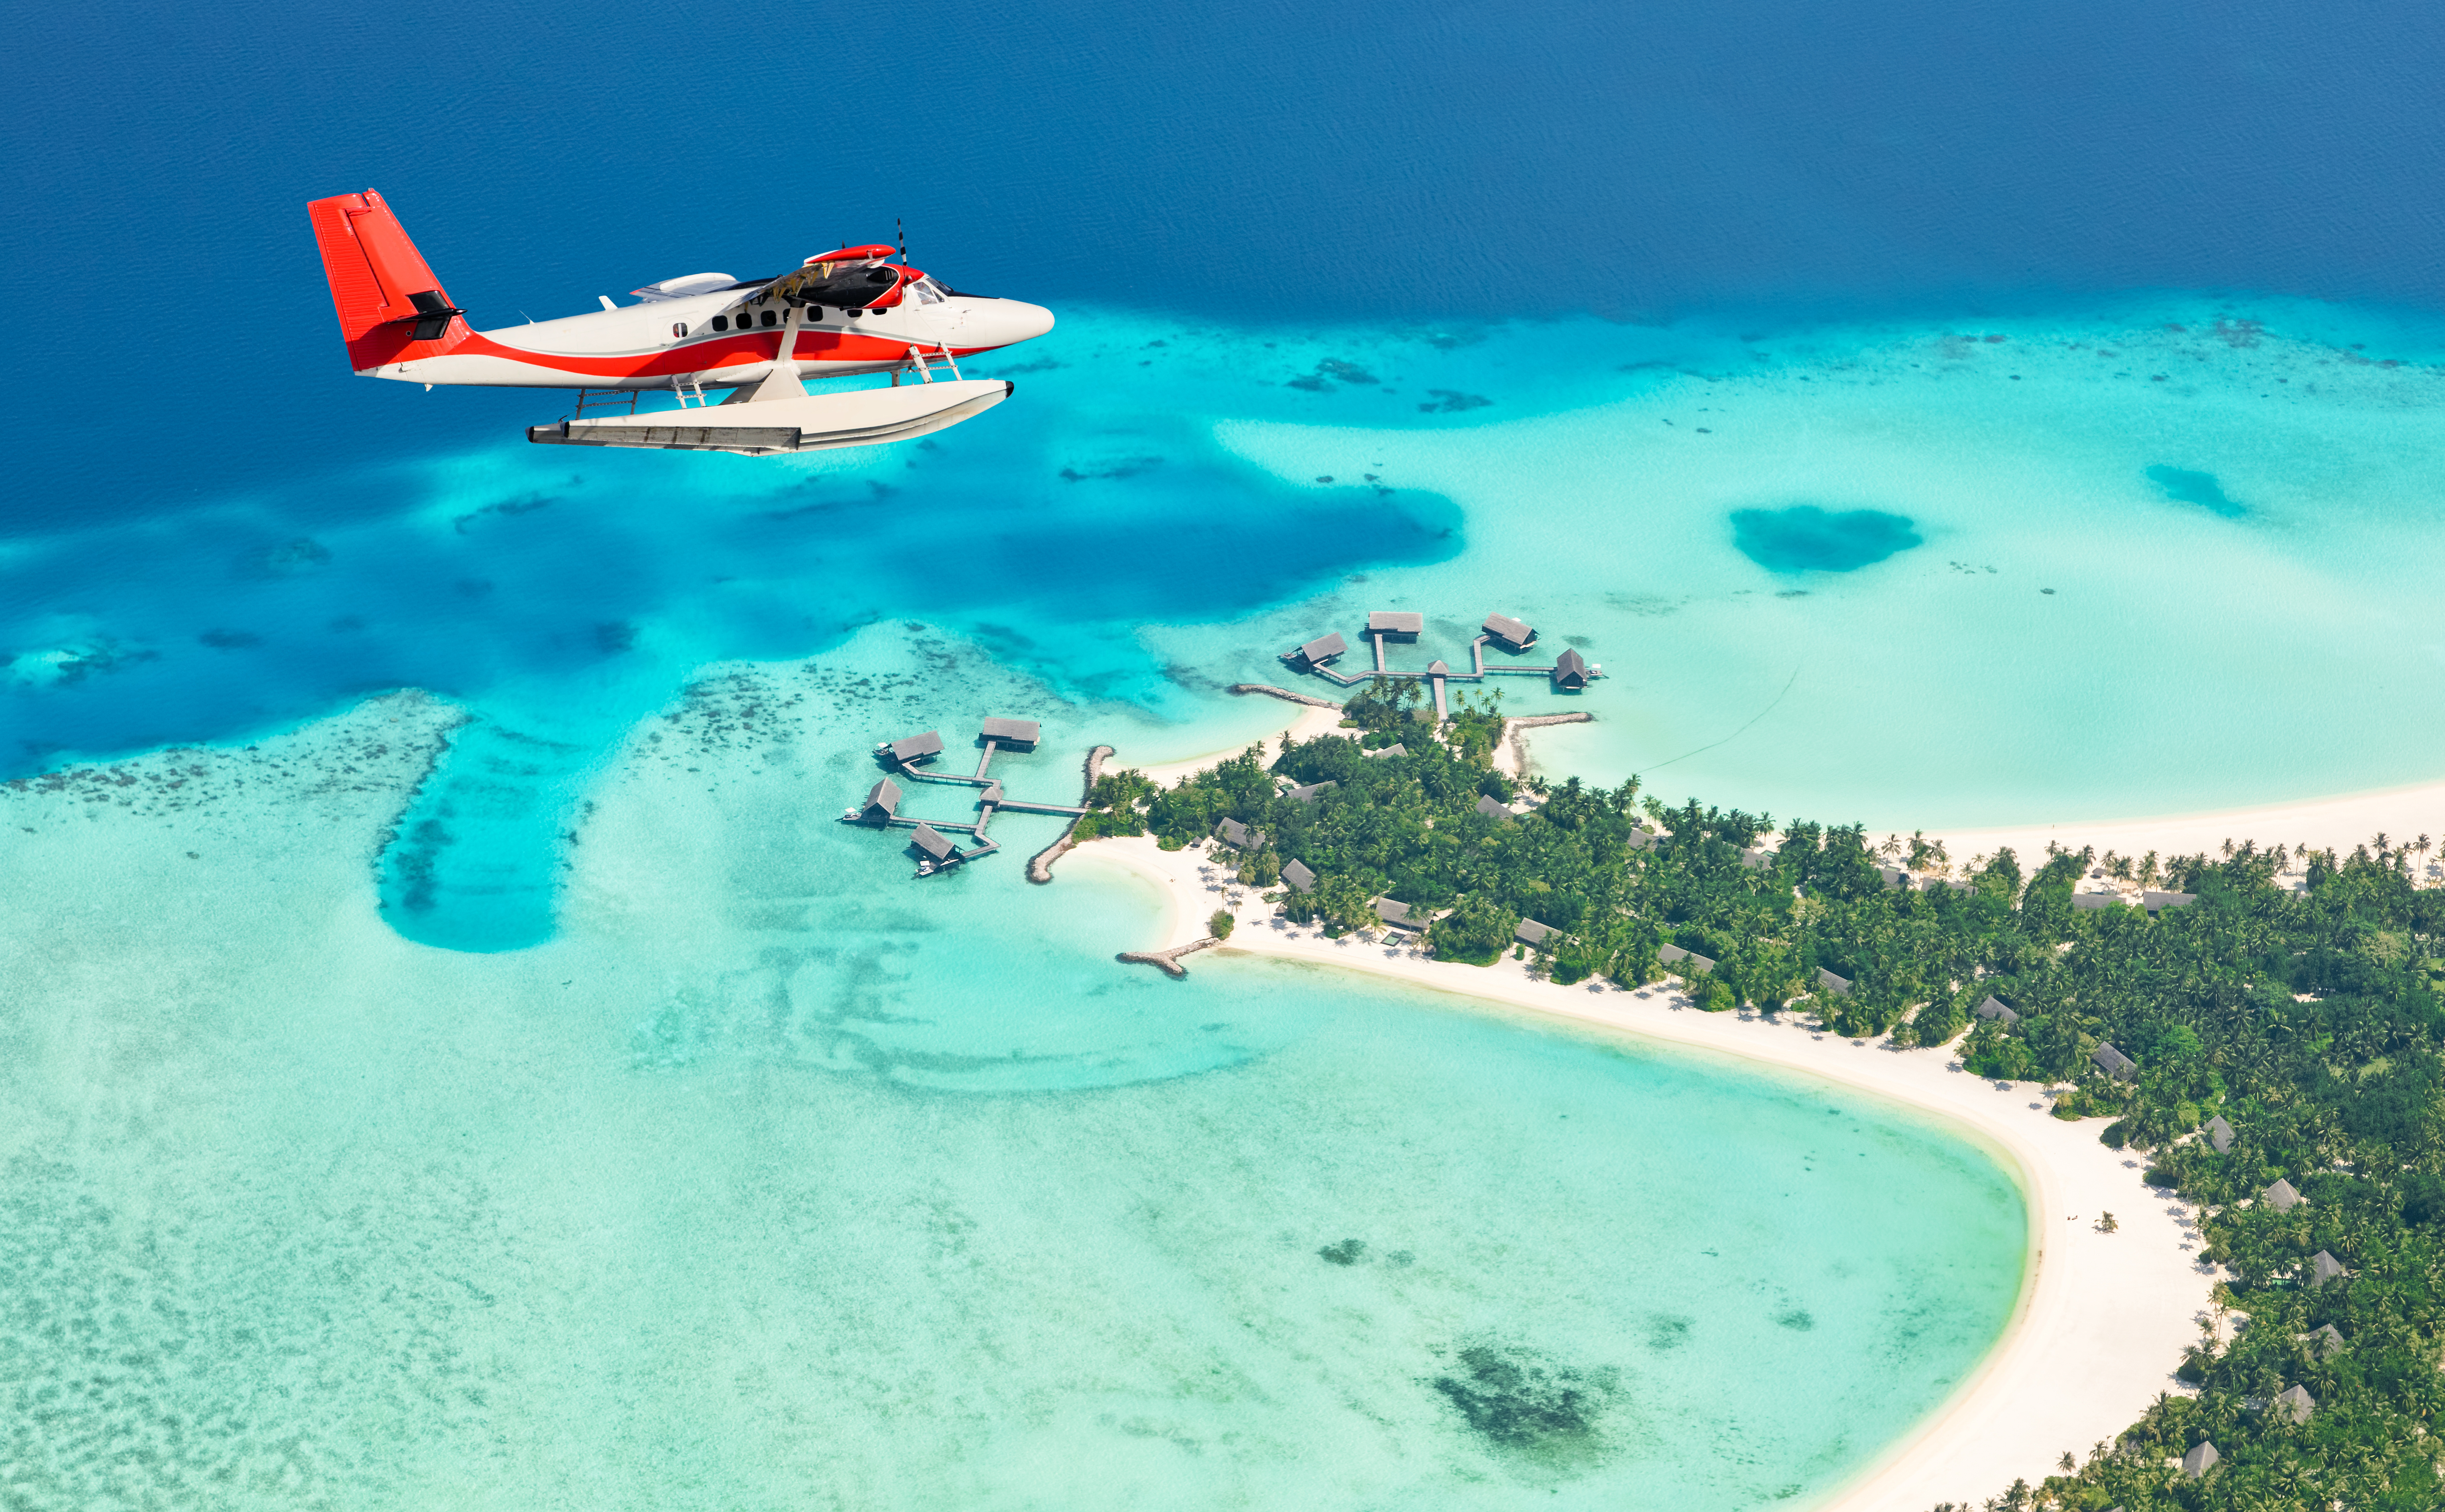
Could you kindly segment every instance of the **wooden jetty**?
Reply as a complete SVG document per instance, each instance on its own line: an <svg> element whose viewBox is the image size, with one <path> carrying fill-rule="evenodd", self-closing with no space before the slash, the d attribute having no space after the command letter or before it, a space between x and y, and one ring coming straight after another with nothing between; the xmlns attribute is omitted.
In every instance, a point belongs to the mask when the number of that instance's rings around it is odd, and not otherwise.
<svg viewBox="0 0 2445 1512"><path fill-rule="evenodd" d="M1032 751L1041 735L1036 721L988 718L981 722L980 757L973 775L934 772L918 765L943 753L944 748L939 733L930 731L879 746L876 751L910 782L976 787L980 812L974 821L925 820L898 812L905 792L887 775L871 788L863 804L845 811L841 820L884 829L905 828L913 831L913 843L924 855L918 873L923 876L995 852L1001 847L988 832L994 817L1001 811L1082 816L1088 812L1084 805L1061 805L1008 798L999 780L988 774L996 754L1004 749ZM948 840L946 832L964 832L975 843L963 849Z"/></svg>
<svg viewBox="0 0 2445 1512"><path fill-rule="evenodd" d="M1578 692L1602 673L1573 649L1565 649L1553 664L1487 663L1484 649L1490 640L1506 651L1522 652L1538 639L1534 626L1499 613L1487 615L1480 633L1470 642L1470 671L1458 672L1438 658L1425 672L1399 670L1388 665L1386 643L1416 641L1425 629L1423 613L1378 610L1370 612L1367 633L1372 651L1372 669L1355 676L1341 674L1332 666L1348 649L1338 632L1315 639L1280 656L1294 670L1319 676L1346 688L1378 678L1429 681L1439 722L1447 718L1446 682L1454 681L1482 681L1491 675L1546 676L1559 691ZM1252 691L1276 691L1260 684L1241 684Z"/></svg>

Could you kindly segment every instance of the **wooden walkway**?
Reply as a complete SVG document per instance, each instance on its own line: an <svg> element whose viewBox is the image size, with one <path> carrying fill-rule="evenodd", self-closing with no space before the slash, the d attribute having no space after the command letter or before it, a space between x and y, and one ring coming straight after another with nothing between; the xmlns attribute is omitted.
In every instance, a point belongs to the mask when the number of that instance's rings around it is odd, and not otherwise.
<svg viewBox="0 0 2445 1512"><path fill-rule="evenodd" d="M923 825L939 831L967 832L978 844L968 849L955 849L943 866L971 860L998 851L1001 846L987 833L993 819L1001 811L1066 815L1075 819L1090 812L1083 805L1070 806L1012 799L1004 795L1001 781L987 775L999 742L987 737L974 775L965 775L930 772L905 763L897 764L898 775L911 781L979 788L980 813L973 822L957 822L924 819L892 813L880 828L916 828ZM864 823L863 815L844 814L844 822Z"/></svg>
<svg viewBox="0 0 2445 1512"><path fill-rule="evenodd" d="M1391 669L1387 665L1384 647L1385 632L1371 632L1370 638L1373 644L1373 670L1355 676L1346 676L1321 664L1310 664L1304 669L1345 687L1355 686L1377 678L1426 681L1438 679L1438 675L1428 671L1406 671ZM1502 663L1487 666L1483 648L1491 637L1482 634L1473 639L1470 645L1472 671L1465 673L1451 670L1439 676L1455 681L1481 681L1488 676L1514 675L1554 676L1558 669L1555 664L1529 664Z"/></svg>

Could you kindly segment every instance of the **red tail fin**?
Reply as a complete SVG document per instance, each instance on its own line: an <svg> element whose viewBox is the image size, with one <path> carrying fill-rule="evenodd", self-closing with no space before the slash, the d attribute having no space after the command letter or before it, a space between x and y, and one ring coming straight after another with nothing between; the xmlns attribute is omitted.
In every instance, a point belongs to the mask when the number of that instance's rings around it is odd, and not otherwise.
<svg viewBox="0 0 2445 1512"><path fill-rule="evenodd" d="M308 212L353 368L362 373L409 355L423 356L456 344L467 329L456 308L385 202L375 191L310 201Z"/></svg>

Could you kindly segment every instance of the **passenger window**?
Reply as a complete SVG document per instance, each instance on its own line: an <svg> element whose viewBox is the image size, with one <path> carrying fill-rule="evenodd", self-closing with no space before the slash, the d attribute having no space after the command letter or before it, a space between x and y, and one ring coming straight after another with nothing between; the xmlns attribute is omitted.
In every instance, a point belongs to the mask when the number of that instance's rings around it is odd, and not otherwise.
<svg viewBox="0 0 2445 1512"><path fill-rule="evenodd" d="M675 339L684 339L687 329L684 324L674 324L672 330Z"/></svg>
<svg viewBox="0 0 2445 1512"><path fill-rule="evenodd" d="M721 315L713 316L712 327L717 331L726 331L729 327L728 317Z"/></svg>
<svg viewBox="0 0 2445 1512"><path fill-rule="evenodd" d="M765 327L775 327L778 322L778 317L776 312L768 309L762 313L761 324Z"/></svg>

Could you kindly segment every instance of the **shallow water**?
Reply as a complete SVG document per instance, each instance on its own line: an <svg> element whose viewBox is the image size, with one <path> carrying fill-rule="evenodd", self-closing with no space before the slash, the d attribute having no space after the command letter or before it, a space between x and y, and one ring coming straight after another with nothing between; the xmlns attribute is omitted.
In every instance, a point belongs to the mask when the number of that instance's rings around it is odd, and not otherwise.
<svg viewBox="0 0 2445 1512"><path fill-rule="evenodd" d="M245 752L159 757L117 777L0 794L0 933L33 946L0 1020L0 1390L9 1396L11 1484L28 1506L351 1506L450 1501L601 1506L1756 1506L1829 1485L1932 1405L1975 1363L2014 1305L2026 1226L2014 1184L1969 1145L1862 1100L1310 969L1209 954L1185 982L1110 960L1158 926L1144 885L1089 868L1041 888L993 864L919 885L891 839L831 820L866 753L824 721L824 667L736 669L607 762L569 855L562 933L535 949L476 954L414 944L381 923L369 873L375 842L451 712L406 699ZM1059 784L1068 757L1015 757L1010 780Z"/></svg>
<svg viewBox="0 0 2445 1512"><path fill-rule="evenodd" d="M1288 331L1071 309L1054 336L978 370L1019 375L1015 402L919 446L806 457L565 457L517 445L20 546L7 561L5 712L19 772L176 738L240 737L324 712L370 686L422 685L465 701L476 718L393 849L388 890L417 938L476 948L527 944L551 933L554 855L603 755L708 661L821 652L871 625L925 624L946 650L876 653L871 670L917 680L926 698L865 703L854 717L878 739L906 733L889 719L968 725L999 699L1073 709L1129 761L1181 757L1281 728L1281 706L1217 697L1227 682L1291 681L1277 653L1382 607L1425 611L1430 633L1393 664L1462 660L1478 620L1497 608L1540 625L1537 662L1574 644L1606 673L1583 697L1558 698L1534 677L1500 680L1512 710L1590 709L1598 721L1538 737L1546 768L1792 816L1901 830L2197 810L2424 780L2445 713L2386 693L2433 681L2445 650L2433 580L2445 566L2445 372L2436 328L2341 309L2161 301L2097 316L1746 333L1582 322ZM2276 735L2313 708L2328 738Z"/></svg>

